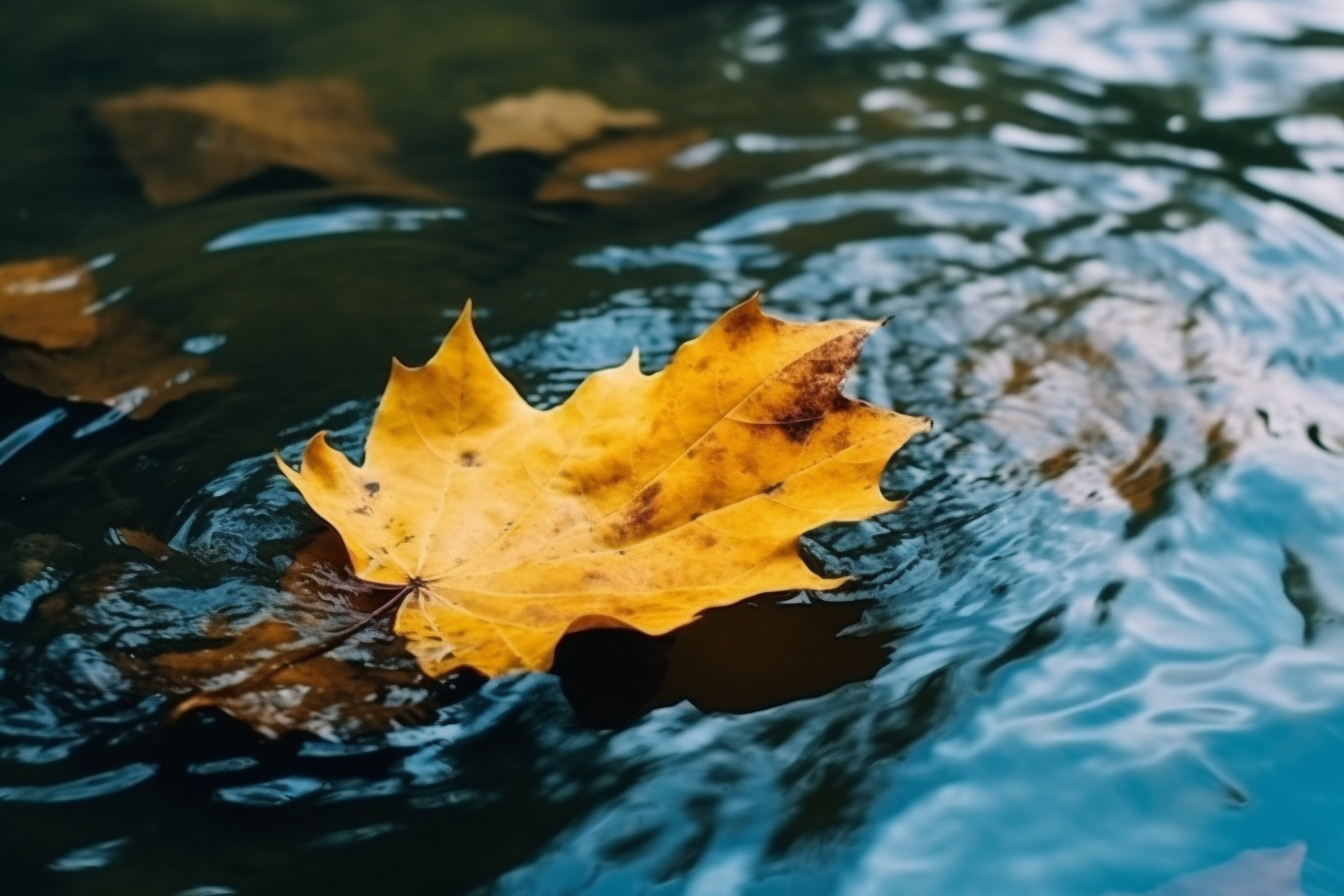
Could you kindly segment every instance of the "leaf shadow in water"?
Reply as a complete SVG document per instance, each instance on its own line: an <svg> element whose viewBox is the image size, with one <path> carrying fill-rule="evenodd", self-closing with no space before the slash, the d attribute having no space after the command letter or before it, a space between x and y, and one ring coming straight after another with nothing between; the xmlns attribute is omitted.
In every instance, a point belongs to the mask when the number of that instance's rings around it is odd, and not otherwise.
<svg viewBox="0 0 1344 896"><path fill-rule="evenodd" d="M658 638L628 629L596 629L569 634L559 643L552 671L579 719L597 728L625 727L655 709L687 701L704 712L743 714L830 692L846 684L870 680L890 661L892 633L840 634L857 623L872 601L836 601L787 602L791 594L774 594L707 611L694 623Z"/></svg>

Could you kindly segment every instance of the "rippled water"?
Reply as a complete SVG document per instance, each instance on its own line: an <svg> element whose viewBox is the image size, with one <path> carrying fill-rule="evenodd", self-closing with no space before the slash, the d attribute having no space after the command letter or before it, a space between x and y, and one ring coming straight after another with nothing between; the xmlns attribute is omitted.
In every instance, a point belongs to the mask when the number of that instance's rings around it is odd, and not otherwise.
<svg viewBox="0 0 1344 896"><path fill-rule="evenodd" d="M627 5L597 0L480 4L137 0L114 13L103 4L13 1L0 10L1 260L65 251L103 260L101 287L240 378L232 392L192 397L148 422L91 426L101 415L0 385L0 882L5 893L261 894L422 887L439 893L1090 894L1141 892L1248 851L1306 845L1305 893L1344 891L1344 359L1344 6L1334 0L945 0ZM638 344L648 369L754 288L776 313L807 319L894 316L868 347L851 386L862 398L934 418L935 432L902 452L885 485L911 498L899 514L817 532L809 548L822 566L857 576L842 594L728 610L674 640L654 708L615 730L594 723L629 674L614 649L580 686L546 675L501 680L389 735L263 742L216 719L164 731L165 698L140 692L111 657L173 649L198 637L209 614L244 620L279 599L279 575L315 520L269 460L324 426L358 446L393 355L423 361L469 295L497 360L534 403L557 403L591 370L620 362ZM403 144L404 169L454 197L441 205L388 205L294 189L248 189L171 212L151 212L80 110L91 98L148 83L331 73L356 77ZM461 107L540 84L583 87L712 131L703 153L732 183L717 199L626 211L530 212L527 162L466 162ZM109 531L124 525L150 529L188 556L182 563L129 562Z"/></svg>

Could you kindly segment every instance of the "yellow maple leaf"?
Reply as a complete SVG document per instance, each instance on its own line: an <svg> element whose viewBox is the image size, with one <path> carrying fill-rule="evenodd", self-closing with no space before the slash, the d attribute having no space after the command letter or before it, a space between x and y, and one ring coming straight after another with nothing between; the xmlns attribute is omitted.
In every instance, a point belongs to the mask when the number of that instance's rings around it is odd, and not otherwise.
<svg viewBox="0 0 1344 896"><path fill-rule="evenodd" d="M567 632L596 627L630 627L656 636L687 624L703 610L771 591L835 588L846 580L813 574L799 555L799 536L826 522L859 520L900 506L881 495L878 478L894 451L930 423L843 397L841 387L875 322L790 323L763 314L754 296L679 349L664 371L642 374L636 353L622 366L592 374L563 405L544 411L530 407L494 366L464 312L435 356L421 369L395 365L369 435L363 466L356 466L318 434L306 446L300 471L280 466L313 508L341 533L356 575L369 582L409 588L394 624L427 674L438 677L468 665L486 675L549 668L557 642Z"/></svg>

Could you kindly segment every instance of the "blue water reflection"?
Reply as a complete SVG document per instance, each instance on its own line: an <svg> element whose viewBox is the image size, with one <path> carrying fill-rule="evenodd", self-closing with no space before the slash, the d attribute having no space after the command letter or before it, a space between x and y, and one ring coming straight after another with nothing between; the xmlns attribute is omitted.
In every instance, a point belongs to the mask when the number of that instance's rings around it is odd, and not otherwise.
<svg viewBox="0 0 1344 896"><path fill-rule="evenodd" d="M462 219L466 216L464 210L457 208L392 210L359 206L272 220L249 225L214 238L205 245L206 251L215 252L284 241L336 235L383 231L400 232L414 232L433 222Z"/></svg>

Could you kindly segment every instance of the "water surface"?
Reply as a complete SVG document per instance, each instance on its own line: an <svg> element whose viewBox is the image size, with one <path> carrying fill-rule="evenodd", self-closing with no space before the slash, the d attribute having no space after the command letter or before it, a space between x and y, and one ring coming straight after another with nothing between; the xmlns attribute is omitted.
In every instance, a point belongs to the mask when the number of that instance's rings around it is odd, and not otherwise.
<svg viewBox="0 0 1344 896"><path fill-rule="evenodd" d="M0 260L67 252L96 259L102 292L174 333L240 382L230 392L192 397L149 421L94 426L101 414L0 385L0 829L0 879L10 893L257 894L423 888L439 893L1135 894L1246 852L1305 845L1304 892L1344 892L1344 777L1344 192L1344 7L1331 0L1137 0L620 3L574 0L482 4L147 0L50 4L13 0L1 10ZM216 719L166 735L163 697L143 694L110 657L189 644L210 613L241 619L276 600L281 572L316 520L273 468L272 447L292 453L319 427L353 450L366 432L391 356L421 363L470 295L491 352L530 401L547 406L637 346L650 371L737 300L762 288L774 313L802 319L893 316L867 348L850 388L863 399L935 419L935 432L902 451L883 484L910 501L900 513L817 532L807 548L820 567L856 576L842 593L744 606L678 643L656 708L613 730L574 710L554 675L503 679L387 735L263 742ZM152 211L84 112L90 99L146 85L334 74L356 78L402 146L399 165L452 197L438 204L389 203L267 183L171 211ZM539 217L527 199L538 170L525 159L467 161L462 107L543 84L584 88L712 133L704 153L731 184L712 199L616 211L563 208ZM126 564L110 532L121 525L157 532L191 562ZM108 561L122 569L75 626L53 609L77 604ZM586 687L620 689L620 650ZM763 631L800 645L791 653L752 652Z"/></svg>

